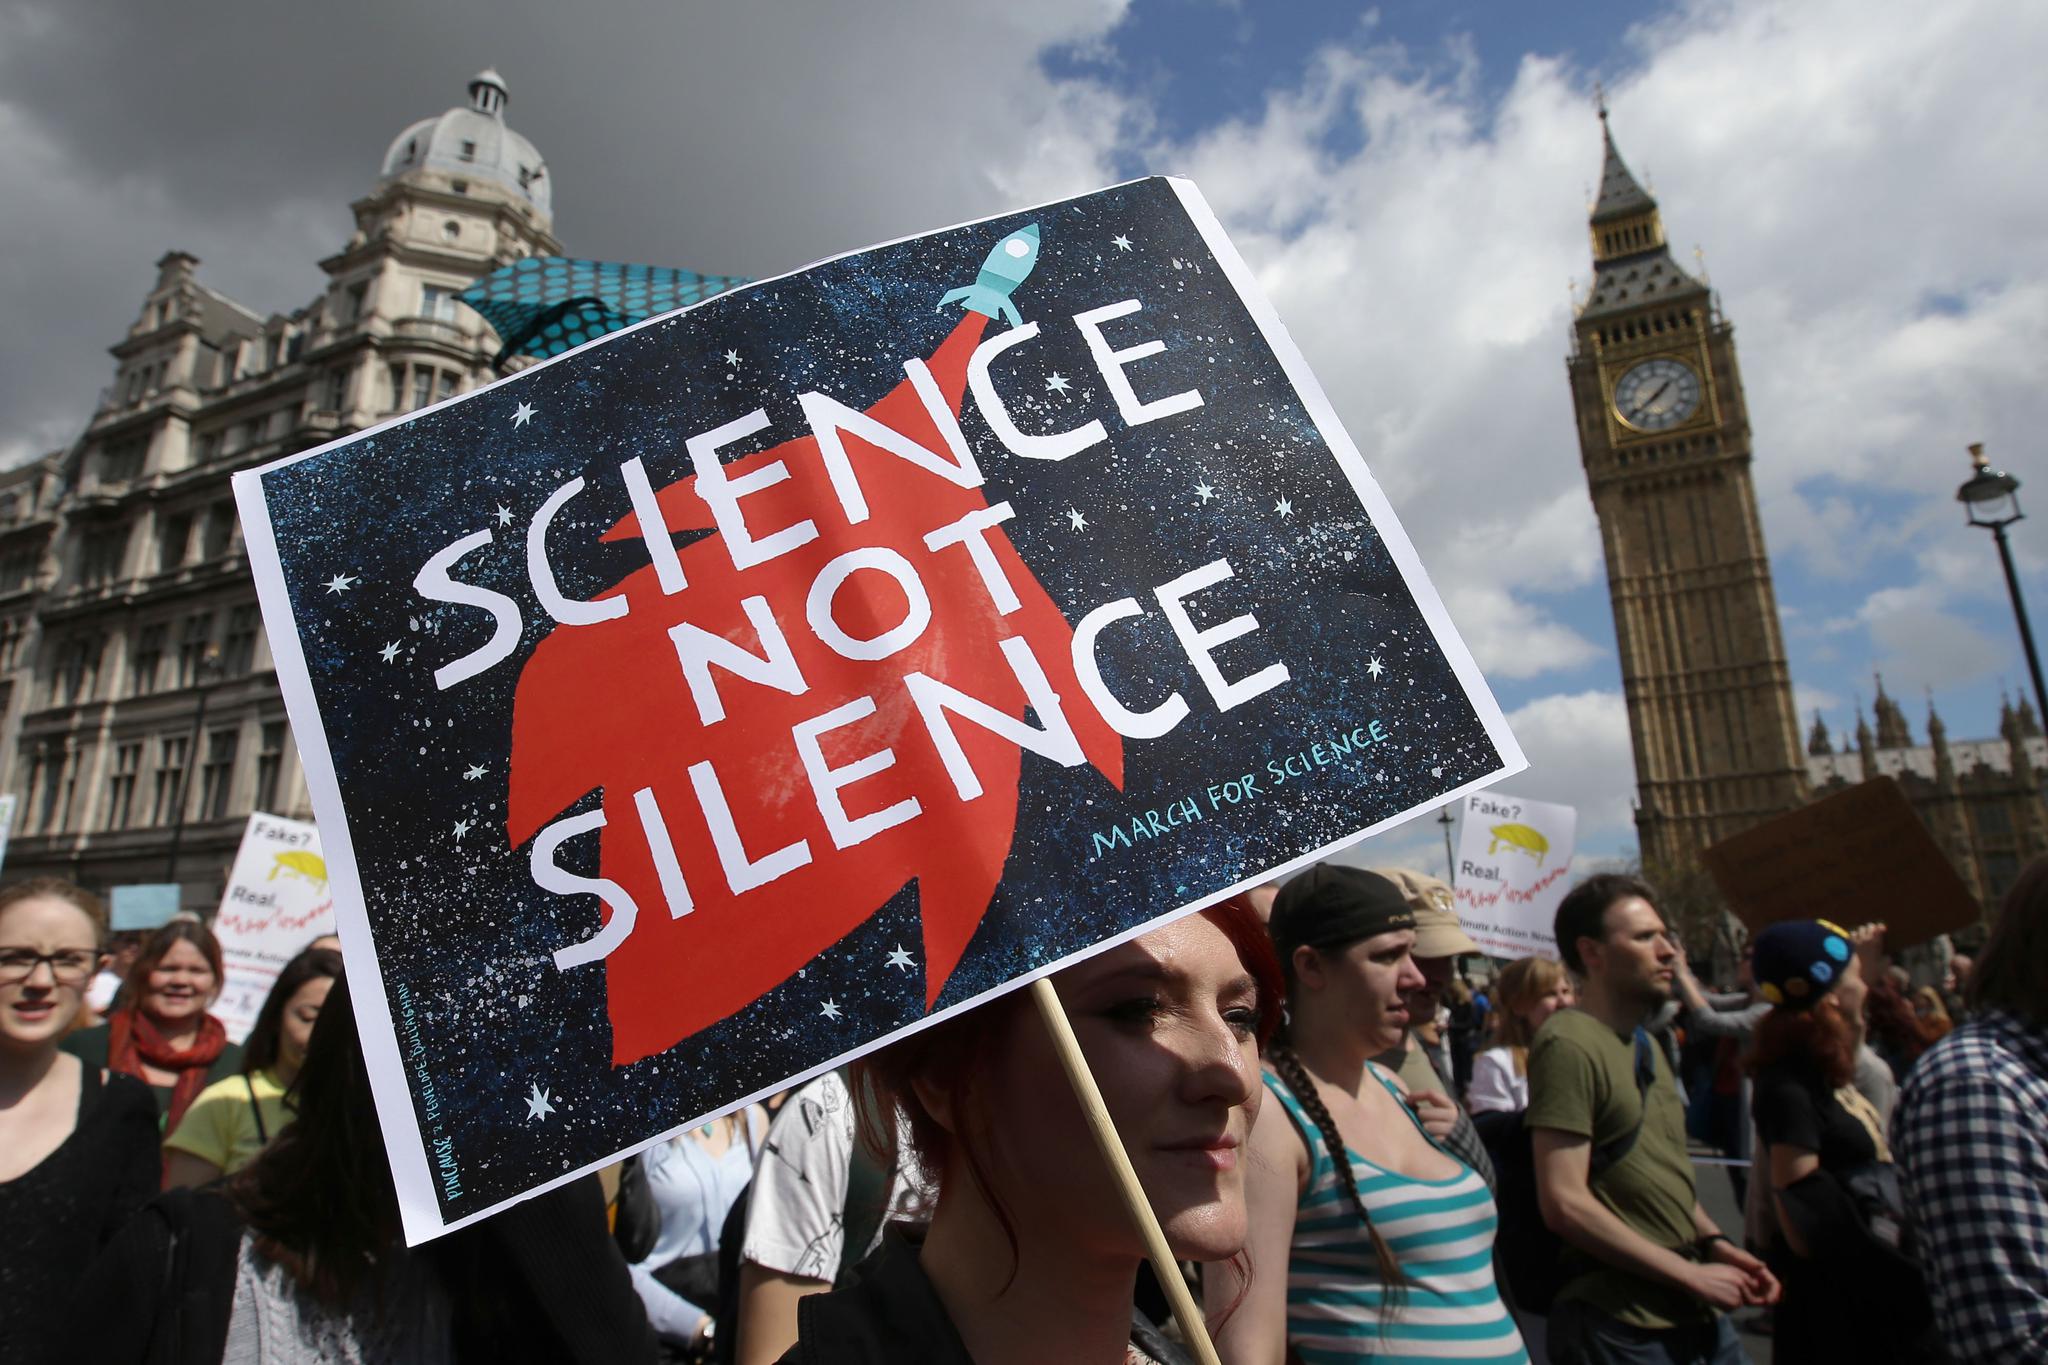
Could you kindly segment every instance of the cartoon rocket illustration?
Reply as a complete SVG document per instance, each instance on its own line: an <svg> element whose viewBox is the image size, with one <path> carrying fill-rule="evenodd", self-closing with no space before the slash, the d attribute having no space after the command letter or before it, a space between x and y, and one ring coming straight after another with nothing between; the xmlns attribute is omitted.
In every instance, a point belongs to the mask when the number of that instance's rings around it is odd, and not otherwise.
<svg viewBox="0 0 2048 1365"><path fill-rule="evenodd" d="M950 303L961 302L964 308L991 318L1004 317L1013 325L1022 326L1022 319L1010 296L1032 271L1038 256L1040 236L1035 223L1011 233L994 247L984 262L973 285L954 289L944 295L937 306L941 311Z"/></svg>

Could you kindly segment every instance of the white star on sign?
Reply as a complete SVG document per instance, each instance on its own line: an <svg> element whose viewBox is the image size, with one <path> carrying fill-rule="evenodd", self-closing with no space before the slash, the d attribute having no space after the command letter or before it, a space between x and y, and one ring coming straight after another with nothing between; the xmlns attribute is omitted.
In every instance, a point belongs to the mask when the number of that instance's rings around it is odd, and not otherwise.
<svg viewBox="0 0 2048 1365"><path fill-rule="evenodd" d="M888 956L887 965L907 972L914 964L914 959L899 943Z"/></svg>
<svg viewBox="0 0 2048 1365"><path fill-rule="evenodd" d="M326 590L331 594L338 594L348 591L360 578L344 574L337 574L325 584Z"/></svg>
<svg viewBox="0 0 2048 1365"><path fill-rule="evenodd" d="M1371 678L1377 680L1385 670L1381 661L1375 656L1370 658L1366 670Z"/></svg>
<svg viewBox="0 0 2048 1365"><path fill-rule="evenodd" d="M1283 495L1276 504L1275 511L1283 518L1289 517L1293 510L1292 502Z"/></svg>
<svg viewBox="0 0 2048 1365"><path fill-rule="evenodd" d="M736 349L729 349L723 353L723 358L728 365L736 365L740 363L740 356Z"/></svg>
<svg viewBox="0 0 2048 1365"><path fill-rule="evenodd" d="M1070 508L1067 514L1072 529L1076 531L1085 530L1087 524L1084 516L1078 509Z"/></svg>
<svg viewBox="0 0 2048 1365"><path fill-rule="evenodd" d="M515 429L523 426L532 420L537 410L530 404L522 402L516 407L512 420L512 424Z"/></svg>
<svg viewBox="0 0 2048 1365"><path fill-rule="evenodd" d="M1131 239L1121 234L1112 239L1113 244L1118 250L1127 252L1133 250Z"/></svg>
<svg viewBox="0 0 2048 1365"><path fill-rule="evenodd" d="M509 526L513 519L513 514L510 508L500 503L495 510L495 518L500 526Z"/></svg>
<svg viewBox="0 0 2048 1365"><path fill-rule="evenodd" d="M1214 497L1214 489L1205 482L1196 485L1194 491L1199 501L1206 503Z"/></svg>
<svg viewBox="0 0 2048 1365"><path fill-rule="evenodd" d="M835 1021L840 1018L842 1011L835 1000L828 998L821 1007L821 1016Z"/></svg>
<svg viewBox="0 0 2048 1365"><path fill-rule="evenodd" d="M1070 382L1061 374L1055 372L1046 380L1046 387L1048 391L1064 394L1070 387Z"/></svg>
<svg viewBox="0 0 2048 1365"><path fill-rule="evenodd" d="M529 1094L525 1099L528 1108L527 1121L538 1119L545 1121L556 1109L550 1101L550 1092L534 1083Z"/></svg>
<svg viewBox="0 0 2048 1365"><path fill-rule="evenodd" d="M486 775L486 771L482 764L473 764L463 772L464 780L471 781L478 780Z"/></svg>
<svg viewBox="0 0 2048 1365"><path fill-rule="evenodd" d="M472 822L466 818L453 823L453 836L459 843L472 827Z"/></svg>
<svg viewBox="0 0 2048 1365"><path fill-rule="evenodd" d="M388 643L378 651L380 658L387 663L394 662L400 651L400 646L398 642L394 641Z"/></svg>

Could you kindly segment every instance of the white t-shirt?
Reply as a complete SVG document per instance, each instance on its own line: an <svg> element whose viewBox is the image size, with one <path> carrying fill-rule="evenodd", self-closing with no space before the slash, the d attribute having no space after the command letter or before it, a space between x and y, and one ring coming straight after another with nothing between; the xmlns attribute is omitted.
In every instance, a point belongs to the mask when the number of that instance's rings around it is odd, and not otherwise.
<svg viewBox="0 0 2048 1365"><path fill-rule="evenodd" d="M1527 1074L1516 1074L1512 1049L1502 1046L1484 1050L1475 1056L1471 1081L1467 1097L1467 1107L1472 1114L1490 1112L1521 1112L1529 1105L1529 1085Z"/></svg>
<svg viewBox="0 0 2048 1365"><path fill-rule="evenodd" d="M855 1133L854 1106L843 1078L829 1071L800 1088L781 1108L763 1145L753 1179L741 1257L766 1269L806 1279L829 1282L837 1278L844 1242L843 1219ZM884 1219L877 1223L875 1242L879 1242L882 1223L899 1220L927 1221L934 1198L911 1160L900 1160L890 1183ZM897 1118L897 1151L908 1153L908 1128L900 1112Z"/></svg>

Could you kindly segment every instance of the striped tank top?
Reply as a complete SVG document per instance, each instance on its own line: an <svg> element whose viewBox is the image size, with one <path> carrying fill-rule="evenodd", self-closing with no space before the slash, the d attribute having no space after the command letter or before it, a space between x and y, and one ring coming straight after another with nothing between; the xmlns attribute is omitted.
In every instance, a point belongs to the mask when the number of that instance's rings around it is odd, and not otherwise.
<svg viewBox="0 0 2048 1365"><path fill-rule="evenodd" d="M1460 1162L1458 1174L1445 1180L1425 1180L1383 1169L1346 1150L1361 1199L1410 1280L1392 1318L1381 1316L1386 1290L1378 1275L1374 1250L1327 1153L1319 1128L1284 1082L1268 1072L1264 1082L1279 1099L1306 1144L1313 1167L1298 1204L1288 1272L1287 1336L1306 1365L1327 1365L1364 1360L1389 1363L1450 1360L1525 1365L1531 1360L1495 1284L1492 1254L1499 1218L1484 1179ZM1375 1066L1372 1074L1399 1098Z"/></svg>

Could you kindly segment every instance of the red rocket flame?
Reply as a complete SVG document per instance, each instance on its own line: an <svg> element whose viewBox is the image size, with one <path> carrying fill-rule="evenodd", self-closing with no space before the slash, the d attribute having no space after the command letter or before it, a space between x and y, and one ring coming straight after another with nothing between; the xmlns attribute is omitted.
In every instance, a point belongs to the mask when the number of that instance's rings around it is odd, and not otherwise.
<svg viewBox="0 0 2048 1365"><path fill-rule="evenodd" d="M773 529L812 519L819 538L768 563L740 572L715 536L679 551L689 586L665 597L650 565L619 586L630 612L599 624L555 627L522 670L515 695L507 833L515 849L595 788L603 791L600 875L624 888L640 911L631 934L604 962L616 1066L656 1053L747 1006L863 922L913 878L918 885L928 1009L957 965L996 890L1014 837L1022 753L1014 744L964 721L954 730L984 792L963 803L901 679L917 670L1021 719L1027 700L998 642L1020 636L1045 672L1090 763L1121 789L1122 742L1083 699L1071 662L1072 628L998 526L986 538L1022 605L1002 616L960 546L928 551L924 535L988 505L981 489L964 489L846 433L844 440L871 507L868 520L850 527L831 496L816 440L808 435L726 465L733 479L774 459L786 462L791 478L746 498L749 525ZM818 641L804 624L804 597L822 566L859 546L888 546L915 565L931 599L931 623L910 647L880 662L847 661ZM667 631L683 619L759 653L759 636L738 603L755 595L766 597L810 686L799 697L718 673L727 719L703 726ZM863 696L874 698L875 714L822 737L826 761L835 767L890 747L896 765L842 790L850 813L874 812L914 794L923 814L843 851L834 848L789 735L791 725ZM686 770L706 759L714 766L750 857L807 839L813 861L755 890L732 894ZM695 904L691 914L671 919L632 793L652 787ZM962 406L968 362L989 320L969 311L928 363L953 412ZM937 452L946 447L907 378L867 411L872 418ZM875 635L902 620L902 590L885 581L881 593L841 595L837 620L854 635ZM658 503L670 529L714 527L693 475L661 489ZM605 539L637 538L638 523L628 516Z"/></svg>

